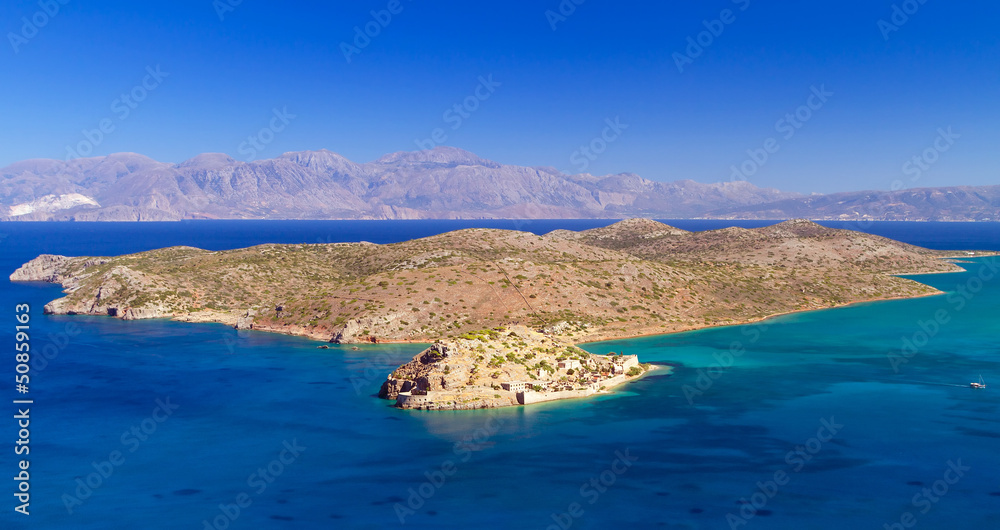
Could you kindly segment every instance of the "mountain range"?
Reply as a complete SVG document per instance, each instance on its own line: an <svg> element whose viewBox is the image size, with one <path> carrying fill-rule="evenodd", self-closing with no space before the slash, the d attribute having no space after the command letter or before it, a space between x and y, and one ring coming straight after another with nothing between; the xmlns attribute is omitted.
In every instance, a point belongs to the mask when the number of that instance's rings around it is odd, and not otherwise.
<svg viewBox="0 0 1000 530"><path fill-rule="evenodd" d="M550 167L530 167L501 164L450 146L425 151L392 153L362 165L328 150L293 152L271 159L242 162L223 154L202 154L181 163L164 163L133 152L67 160L35 159L14 163L0 170L0 220L163 221L190 219L399 219L498 218L674 218L880 220L1000 221L1000 186L960 187L854 192L807 196L757 186L743 181L706 184L688 180L667 183L652 181L631 173L600 176L585 174L568 175Z"/></svg>

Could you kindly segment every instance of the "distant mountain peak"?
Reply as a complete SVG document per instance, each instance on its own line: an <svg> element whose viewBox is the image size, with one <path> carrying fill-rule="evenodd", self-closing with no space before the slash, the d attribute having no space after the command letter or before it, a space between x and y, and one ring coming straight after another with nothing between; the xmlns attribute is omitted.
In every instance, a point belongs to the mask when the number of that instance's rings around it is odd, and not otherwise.
<svg viewBox="0 0 1000 530"><path fill-rule="evenodd" d="M225 153L203 153L177 164L176 168L183 168L215 169L232 165L237 161Z"/></svg>
<svg viewBox="0 0 1000 530"><path fill-rule="evenodd" d="M318 172L325 175L333 173L355 173L360 171L360 166L340 154L324 149L311 151L287 152L272 160L262 160L257 162L261 164L272 164L278 161L286 161Z"/></svg>
<svg viewBox="0 0 1000 530"><path fill-rule="evenodd" d="M462 149L448 146L438 146L429 150L390 153L372 162L381 165L397 165L406 164L410 165L431 164L480 166L499 167L498 163L484 159L473 153Z"/></svg>
<svg viewBox="0 0 1000 530"><path fill-rule="evenodd" d="M287 152L277 157L281 159L304 160L310 160L319 159L328 160L332 159L341 160L347 160L347 158L335 152L325 149L320 149L318 150L311 150Z"/></svg>

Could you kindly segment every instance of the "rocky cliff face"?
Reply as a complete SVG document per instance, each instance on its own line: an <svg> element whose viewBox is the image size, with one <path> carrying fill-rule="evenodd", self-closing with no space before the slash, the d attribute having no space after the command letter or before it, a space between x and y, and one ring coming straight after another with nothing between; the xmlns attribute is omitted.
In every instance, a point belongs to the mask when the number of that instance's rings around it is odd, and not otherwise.
<svg viewBox="0 0 1000 530"><path fill-rule="evenodd" d="M392 331L397 329L402 318L401 314L393 311L385 314L350 320L340 329L336 333L330 341L338 344L366 342L377 342L378 337L390 336Z"/></svg>
<svg viewBox="0 0 1000 530"><path fill-rule="evenodd" d="M246 330L253 329L254 318L256 315L256 310L251 309L238 318L236 323L234 327L239 330Z"/></svg>
<svg viewBox="0 0 1000 530"><path fill-rule="evenodd" d="M414 382L410 380L402 380L390 377L381 385L378 397L391 400L396 400L401 392L410 392L414 387Z"/></svg>
<svg viewBox="0 0 1000 530"><path fill-rule="evenodd" d="M11 281L40 281L61 284L67 293L75 293L85 285L93 289L91 296L61 298L44 305L44 312L50 314L75 314L106 315L128 320L134 320L175 316L174 311L165 304L150 301L134 308L132 303L145 296L140 297L139 293L154 291L156 281L145 274L124 266L107 266L111 260L102 258L76 258L48 255L42 255L27 263L10 275Z"/></svg>
<svg viewBox="0 0 1000 530"><path fill-rule="evenodd" d="M443 391L453 391L463 388L469 378L470 372L461 369L466 360L459 356L450 355L463 350L453 343L436 343L416 356L413 361L402 366L394 372L390 378L384 383L379 393L380 397L395 399L400 391L405 392L415 388L424 391L434 392Z"/></svg>
<svg viewBox="0 0 1000 530"><path fill-rule="evenodd" d="M70 264L77 262L73 258L69 258L64 256L50 255L41 255L18 268L10 277L10 281L61 283L66 277ZM92 260L92 264L100 261Z"/></svg>

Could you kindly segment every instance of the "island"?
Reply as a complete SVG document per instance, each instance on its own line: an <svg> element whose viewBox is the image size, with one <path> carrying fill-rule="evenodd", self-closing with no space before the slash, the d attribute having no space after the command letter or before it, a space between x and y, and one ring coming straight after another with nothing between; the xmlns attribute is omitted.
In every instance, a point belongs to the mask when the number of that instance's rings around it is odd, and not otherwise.
<svg viewBox="0 0 1000 530"><path fill-rule="evenodd" d="M44 306L47 313L101 315L124 319L170 318L183 321L224 323L238 328L292 334L340 344L394 342L436 343L388 378L380 393L405 407L442 408L442 403L494 406L527 403L558 392L596 392L641 374L617 373L613 359L581 353L576 343L746 323L789 312L837 307L859 302L939 294L938 290L899 275L959 271L960 267L943 258L970 256L926 249L859 232L829 228L801 219L753 229L733 228L693 233L647 219L630 219L602 228L577 232L559 230L543 235L509 230L469 229L388 245L365 243L266 245L222 251L175 247L115 257L38 256L11 274L10 280L59 283L66 295ZM557 366L566 359L579 361L581 370Z"/></svg>
<svg viewBox="0 0 1000 530"><path fill-rule="evenodd" d="M533 330L524 325L466 333L453 339L436 343L390 374L380 389L379 397L395 400L398 408L432 410L453 410L504 407L583 397L606 392L655 368L651 365L640 364L637 356L613 352L606 356L593 354L544 332Z"/></svg>

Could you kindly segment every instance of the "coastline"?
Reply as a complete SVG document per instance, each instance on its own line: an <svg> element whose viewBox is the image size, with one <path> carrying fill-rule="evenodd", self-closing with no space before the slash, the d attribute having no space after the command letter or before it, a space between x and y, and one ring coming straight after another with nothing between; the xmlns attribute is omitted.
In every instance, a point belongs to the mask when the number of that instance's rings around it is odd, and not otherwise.
<svg viewBox="0 0 1000 530"><path fill-rule="evenodd" d="M945 295L945 291L935 290L935 292L916 295L885 298L874 298L854 301L839 305L822 308L800 309L777 313L760 318L725 324L698 326L684 329L659 333L648 333L628 335L610 336L594 339L589 339L577 344L589 344L619 340L624 340L697 331L705 329L750 325L776 318L793 314L846 308L860 304L889 301L906 300ZM945 274L954 274L962 272L968 272L966 268L959 266L962 270L952 271L940 271L897 273L891 274L895 276L913 276ZM980 256L974 256L975 258L1000 256L1000 252L986 251L976 251L986 253ZM959 257L946 257L940 259L956 259ZM961 258L973 258L968 255Z"/></svg>
<svg viewBox="0 0 1000 530"><path fill-rule="evenodd" d="M616 335L603 335L580 337L576 344L585 344L617 340L621 340L682 333L707 329L749 325L780 317L794 314L845 308L859 304L914 299L943 295L943 290L934 292L908 296L862 299L833 306L790 310L771 314L763 317L720 324L709 324L665 331L648 332ZM318 334L306 332L295 332L295 330L260 327L252 327L247 330L293 336L302 337L329 345L332 341L327 338L329 334ZM234 326L235 318L191 318L187 316L165 316L164 319L180 322L196 324L201 323L210 323ZM376 344L432 344L436 339L428 337L424 339L381 339L376 343L363 342L357 343L344 343L353 345ZM962 271L944 271L931 273L916 273L912 275L933 274L952 274Z"/></svg>
<svg viewBox="0 0 1000 530"><path fill-rule="evenodd" d="M914 295L883 298L872 298L856 300L833 306L797 309L770 314L762 317L719 324L705 324L663 331L599 335L591 335L580 337L566 337L576 344L586 344L618 340L622 340L690 332L707 329L749 325L784 316L800 313L844 308L865 303L923 298L945 294L942 290L935 290L935 292ZM159 317L173 321L196 324L201 323L212 323L226 325L238 329L280 334L305 338L326 344L333 342L329 337L329 333L312 333L296 326L285 328L278 328L263 326L253 326L249 328L237 328L239 317L235 314L206 311L195 313ZM368 344L427 344L439 339L427 337L418 339L379 339L377 343L362 342L349 344L357 345ZM951 274L963 271L940 271L893 274L891 276L910 276L936 274Z"/></svg>
<svg viewBox="0 0 1000 530"><path fill-rule="evenodd" d="M589 344L620 340L624 340L699 331L708 329L750 325L793 314L841 309L861 304L869 303L916 299L944 295L943 291L916 295L885 298L876 298L853 301L834 306L818 308L799 309L776 313L759 318L730 323L696 326L672 331L623 335L614 335L586 340L576 344ZM962 271L951 271L949 272L940 272L935 274L950 274Z"/></svg>

